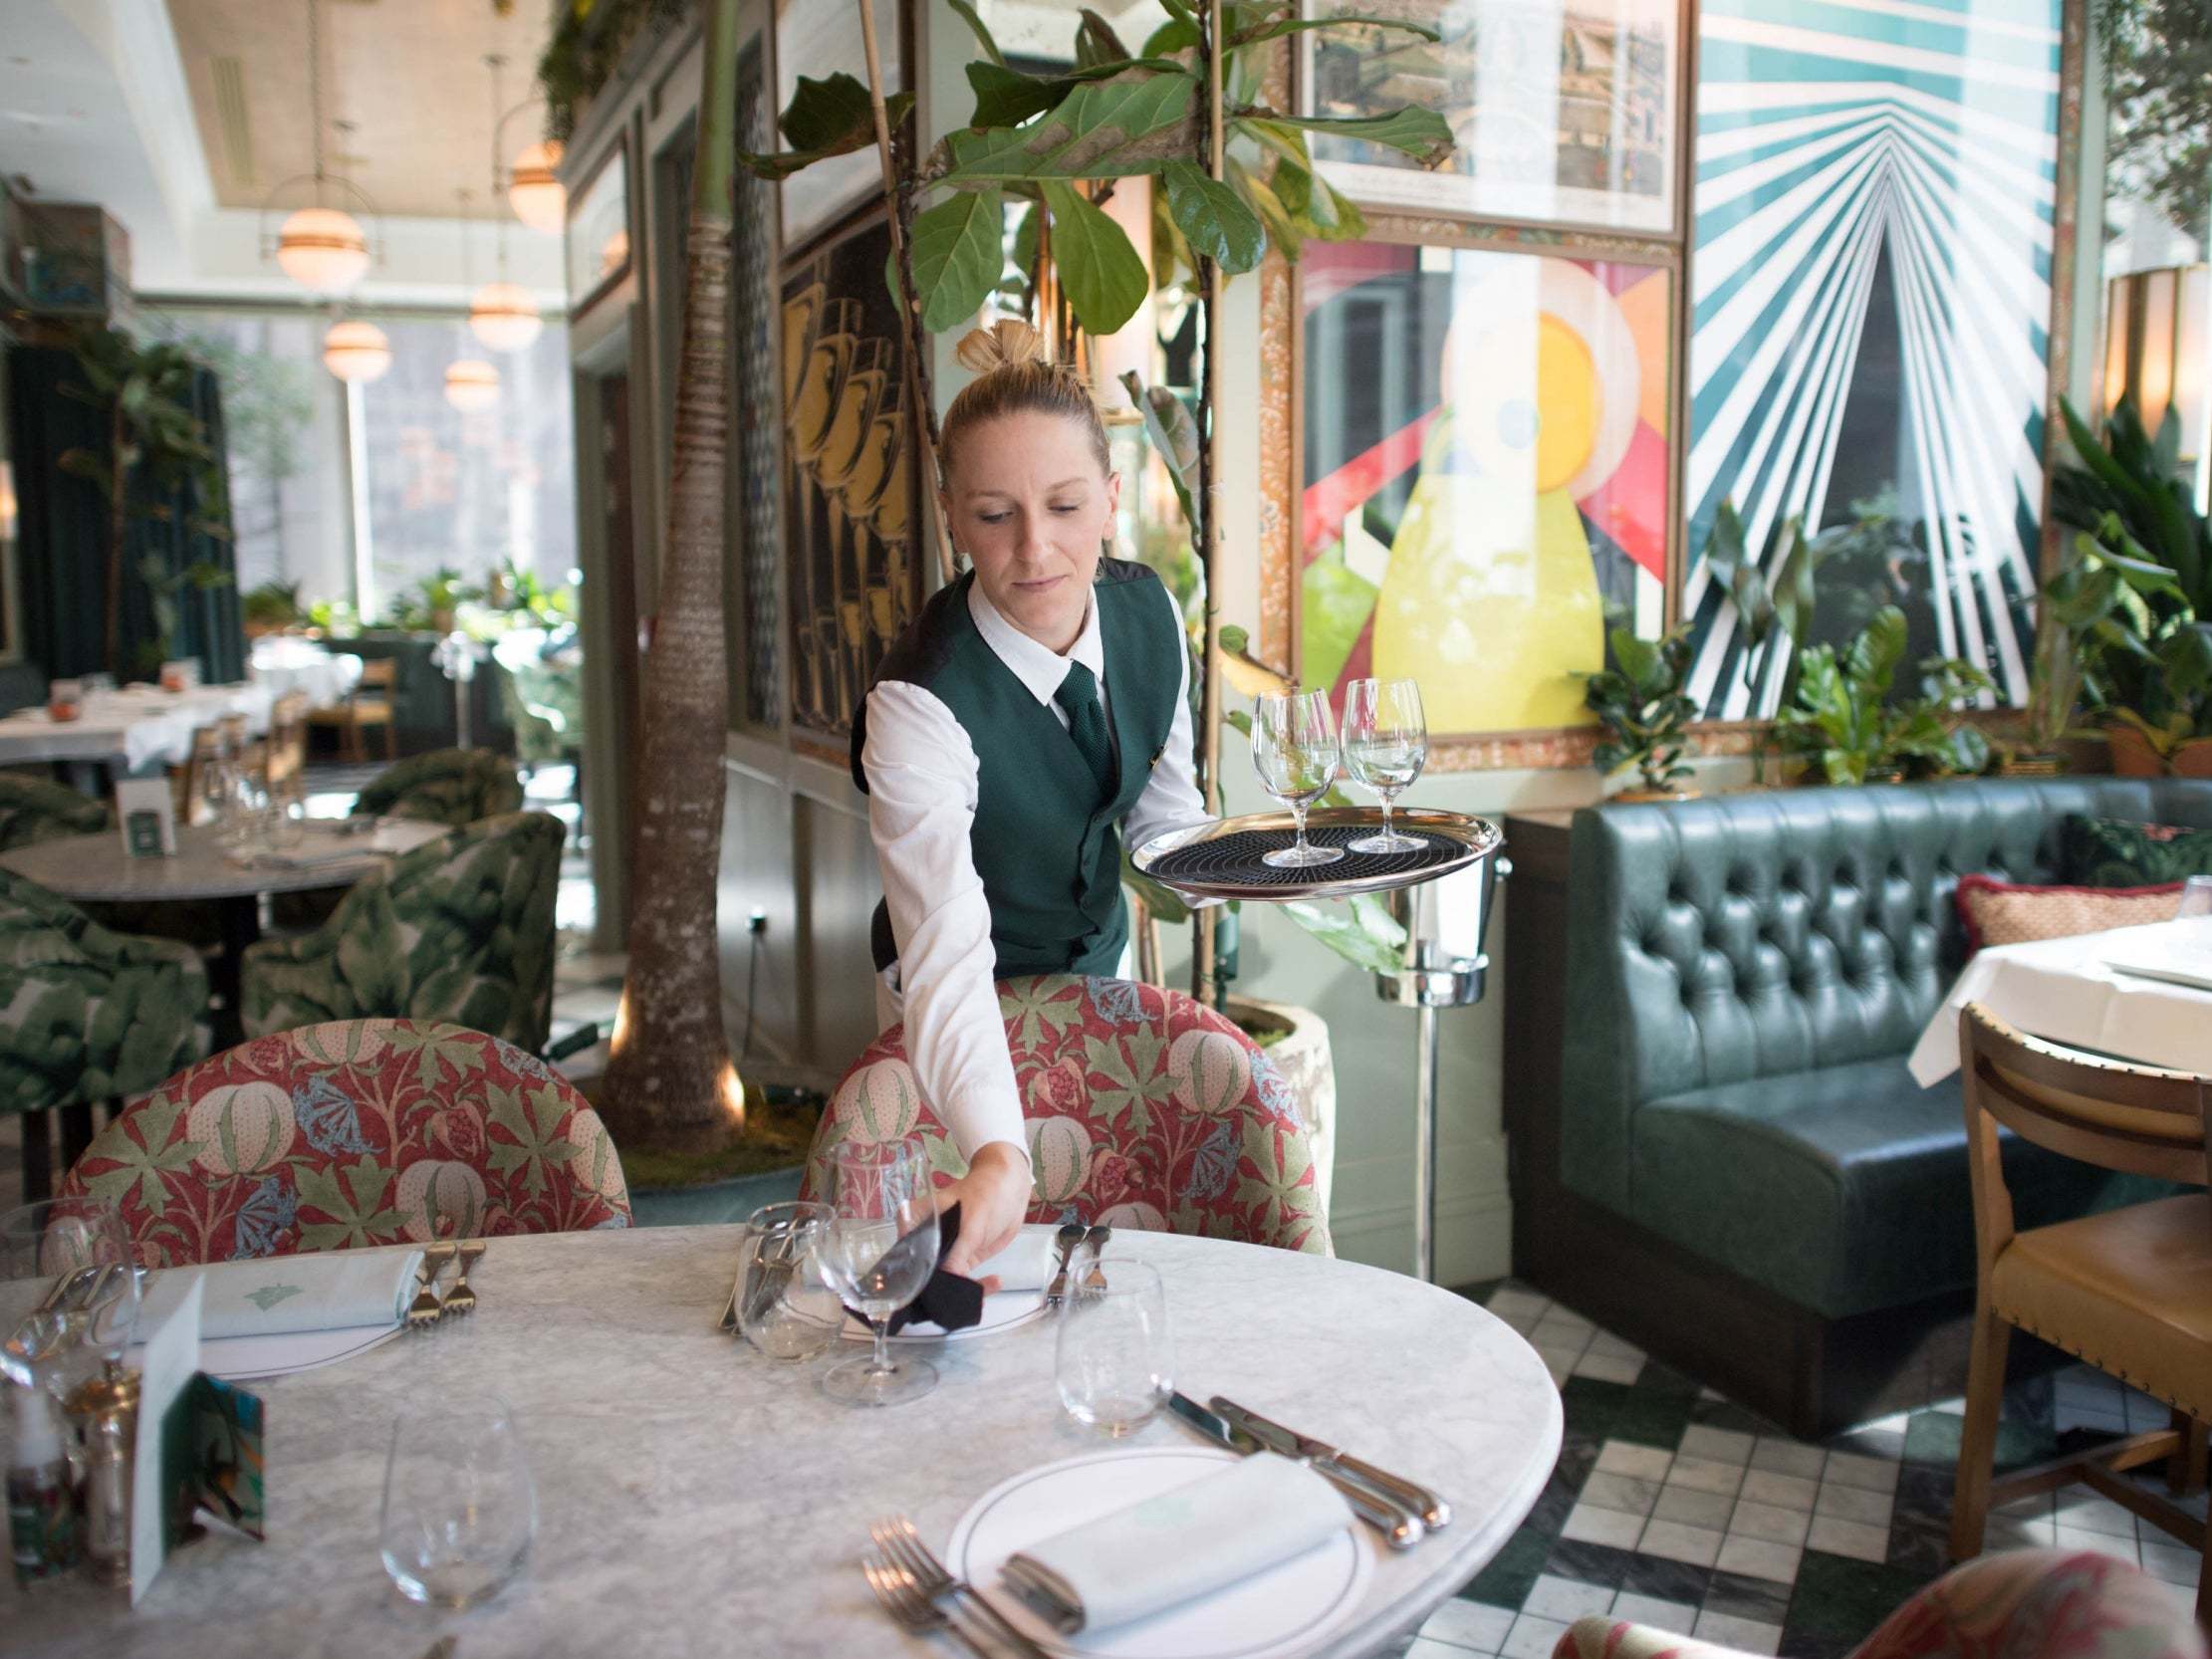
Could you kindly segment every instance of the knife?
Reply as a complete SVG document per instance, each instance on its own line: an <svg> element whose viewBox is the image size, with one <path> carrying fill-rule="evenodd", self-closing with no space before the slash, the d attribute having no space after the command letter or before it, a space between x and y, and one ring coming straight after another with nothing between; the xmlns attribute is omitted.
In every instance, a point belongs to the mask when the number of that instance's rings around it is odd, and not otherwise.
<svg viewBox="0 0 2212 1659"><path fill-rule="evenodd" d="M1281 1454L1311 1469L1331 1483L1359 1519L1378 1529L1393 1551L1407 1549L1420 1542L1426 1530L1416 1515L1399 1508L1312 1458L1293 1452ZM1279 1450L1177 1390L1168 1396L1169 1409L1203 1436L1244 1456L1263 1450Z"/></svg>
<svg viewBox="0 0 2212 1659"><path fill-rule="evenodd" d="M1298 1433L1216 1394L1209 1402L1214 1411L1279 1454L1309 1459L1325 1473L1333 1469L1373 1490L1379 1496L1419 1517L1430 1532L1448 1527L1453 1515L1449 1505L1432 1491L1345 1453L1328 1444Z"/></svg>

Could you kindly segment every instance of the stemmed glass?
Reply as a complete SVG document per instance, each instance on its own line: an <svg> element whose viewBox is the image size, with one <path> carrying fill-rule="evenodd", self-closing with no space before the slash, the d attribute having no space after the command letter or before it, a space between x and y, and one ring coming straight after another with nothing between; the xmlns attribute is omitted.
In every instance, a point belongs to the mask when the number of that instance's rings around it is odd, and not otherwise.
<svg viewBox="0 0 2212 1659"><path fill-rule="evenodd" d="M491 1598L520 1572L527 1560L537 1526L536 1486L509 1407L497 1394L441 1391L431 1403L404 1413L395 1423L387 1459L380 1529L380 1553L387 1572L404 1596L418 1602L459 1610Z"/></svg>
<svg viewBox="0 0 2212 1659"><path fill-rule="evenodd" d="M2177 905L2176 919L2212 917L2212 875L2197 874L2187 877Z"/></svg>
<svg viewBox="0 0 2212 1659"><path fill-rule="evenodd" d="M834 1216L819 1254L825 1277L845 1303L866 1317L874 1337L871 1355L845 1360L824 1374L823 1387L833 1397L855 1406L885 1406L917 1398L934 1388L938 1373L927 1361L914 1357L892 1361L885 1327L890 1316L922 1292L934 1271L938 1254L939 1228L926 1153L918 1135L896 1140L844 1144L831 1151L829 1206Z"/></svg>
<svg viewBox="0 0 2212 1659"><path fill-rule="evenodd" d="M72 1350L110 1362L121 1361L134 1328L141 1294L125 1226L116 1203L86 1195L37 1201L0 1215L0 1287L32 1281L42 1286L68 1282L51 1311L24 1316L0 1346L0 1368L13 1380L31 1386L49 1384L69 1369ZM44 1361L51 1358L58 1363L51 1372Z"/></svg>
<svg viewBox="0 0 2212 1659"><path fill-rule="evenodd" d="M1162 1280L1154 1268L1125 1257L1107 1255L1096 1265L1103 1282L1074 1292L1063 1304L1056 1353L1056 1381L1065 1409L1079 1422L1113 1438L1124 1437L1147 1424L1172 1392L1174 1370Z"/></svg>
<svg viewBox="0 0 2212 1659"><path fill-rule="evenodd" d="M1347 769L1356 782L1378 794L1383 818L1381 832L1352 840L1351 848L1365 852L1392 853L1418 850L1427 844L1425 837L1394 832L1390 824L1394 797L1416 781L1424 766L1426 749L1425 720L1417 685L1412 679L1361 679L1352 682L1347 691L1343 735Z"/></svg>
<svg viewBox="0 0 2212 1659"><path fill-rule="evenodd" d="M1252 732L1253 760L1261 782L1266 791L1293 811L1297 831L1294 846L1264 853L1263 861L1273 867L1307 867L1339 861L1346 855L1341 848L1309 844L1306 832L1306 814L1312 802L1326 793L1339 772L1340 750L1326 690L1294 690L1263 695L1256 700Z"/></svg>

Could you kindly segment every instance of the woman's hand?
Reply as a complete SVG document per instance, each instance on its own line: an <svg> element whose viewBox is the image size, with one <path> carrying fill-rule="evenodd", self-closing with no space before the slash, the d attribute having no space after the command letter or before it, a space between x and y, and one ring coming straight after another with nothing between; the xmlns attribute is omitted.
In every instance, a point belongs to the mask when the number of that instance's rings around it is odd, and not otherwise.
<svg viewBox="0 0 2212 1659"><path fill-rule="evenodd" d="M978 1149L965 1176L936 1192L939 1211L961 1204L960 1237L942 1264L947 1271L964 1276L972 1276L974 1268L1010 1245L1024 1222L1033 1180L1029 1161L1022 1150L1009 1141L993 1141ZM986 1292L995 1288L995 1281L985 1284Z"/></svg>

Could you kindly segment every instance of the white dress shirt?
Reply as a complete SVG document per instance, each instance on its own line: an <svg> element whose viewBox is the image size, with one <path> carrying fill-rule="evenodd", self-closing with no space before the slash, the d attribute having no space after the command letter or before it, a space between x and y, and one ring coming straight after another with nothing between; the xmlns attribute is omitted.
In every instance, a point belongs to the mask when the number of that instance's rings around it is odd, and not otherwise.
<svg viewBox="0 0 2212 1659"><path fill-rule="evenodd" d="M906 1051L923 1092L966 1160L993 1141L1008 1141L1028 1155L1022 1103L995 992L990 908L971 854L971 833L978 796L978 763L970 737L943 701L916 683L883 680L867 692L862 765L868 784L870 826L899 959L886 973L878 1006L884 1023L904 1019ZM1073 660L1097 677L1111 733L1111 697L1095 602L1089 607L1082 632L1065 655L1055 653L1008 622L972 582L967 603L982 640L1065 729L1069 716L1053 699ZM1207 818L1195 781L1188 700L1188 652L1178 651L1182 671L1166 746L1122 826L1126 845L1136 845L1169 829ZM1184 635L1171 593L1160 586L1161 625Z"/></svg>

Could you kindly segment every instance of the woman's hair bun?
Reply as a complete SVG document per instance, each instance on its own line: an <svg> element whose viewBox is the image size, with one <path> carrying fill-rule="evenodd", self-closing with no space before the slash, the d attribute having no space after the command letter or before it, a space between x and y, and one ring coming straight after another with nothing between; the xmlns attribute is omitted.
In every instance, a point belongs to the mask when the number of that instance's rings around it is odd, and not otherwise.
<svg viewBox="0 0 2212 1659"><path fill-rule="evenodd" d="M1047 361L1048 356L1043 335L1028 323L1018 320L1002 320L985 329L972 330L960 340L955 350L955 360L974 373L982 374L1003 368Z"/></svg>

